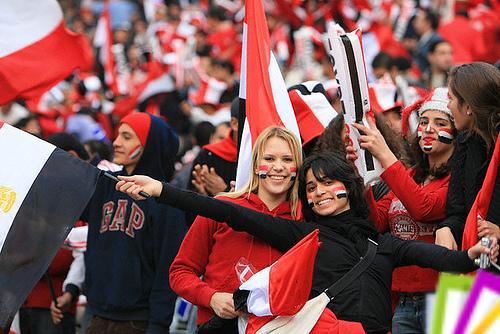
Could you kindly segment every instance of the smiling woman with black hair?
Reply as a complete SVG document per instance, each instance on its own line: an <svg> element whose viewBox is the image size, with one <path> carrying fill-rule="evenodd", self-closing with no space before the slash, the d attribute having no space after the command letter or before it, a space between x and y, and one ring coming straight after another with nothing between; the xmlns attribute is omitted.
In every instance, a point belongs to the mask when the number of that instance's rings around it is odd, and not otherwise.
<svg viewBox="0 0 500 334"><path fill-rule="evenodd" d="M442 247L417 241L405 241L388 234L379 234L367 219L367 205L363 198L363 183L356 175L352 167L339 154L326 153L309 156L304 162L299 174L299 193L307 223L278 218L229 203L187 192L144 176L121 177L115 188L141 200L140 191L145 191L155 197L159 197L158 201L185 210L194 211L201 215L225 222L237 231L245 231L267 242L278 250L287 251L308 234L317 229L321 243L315 261L310 298L318 296L352 269L366 253L370 239L378 244L373 260L365 270L330 301L311 333L320 331L334 333L338 331L338 319L350 322L348 326L355 332L386 333L390 331L391 307L390 294L392 271L397 267L413 264L442 271L468 272L475 269L472 259L489 250L477 244L467 251L452 251ZM490 257L495 261L498 254L498 246L495 240Z"/></svg>

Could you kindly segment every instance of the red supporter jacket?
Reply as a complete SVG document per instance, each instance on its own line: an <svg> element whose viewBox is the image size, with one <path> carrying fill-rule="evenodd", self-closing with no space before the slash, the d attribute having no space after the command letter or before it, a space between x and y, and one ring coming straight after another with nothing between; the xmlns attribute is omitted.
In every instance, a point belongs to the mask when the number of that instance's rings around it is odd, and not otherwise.
<svg viewBox="0 0 500 334"><path fill-rule="evenodd" d="M371 208L370 217L379 232L385 232L390 231L392 235L405 240L420 240L430 243L434 243L434 233L437 223L446 217L446 200L450 175L440 179L436 179L423 186L416 183L413 179L413 170L406 170L401 162L397 161L385 170L381 176L392 190L376 203L371 190L366 195ZM399 292L426 292L435 290L438 274L435 270L411 266L396 268L393 274L392 290Z"/></svg>
<svg viewBox="0 0 500 334"><path fill-rule="evenodd" d="M235 266L241 257L246 258L258 271L272 264L283 254L272 248L266 243L245 232L237 232L224 223L220 223L204 217L198 216L186 235L175 259L170 268L170 284L173 290L180 296L198 306L198 314L197 323L202 324L209 320L214 314L210 306L211 297L216 292L225 292L232 293L241 285L235 270ZM241 197L234 199L225 197L221 199L261 212L288 219L292 219L290 203L284 202L274 209L270 211L256 194L251 193L249 197Z"/></svg>

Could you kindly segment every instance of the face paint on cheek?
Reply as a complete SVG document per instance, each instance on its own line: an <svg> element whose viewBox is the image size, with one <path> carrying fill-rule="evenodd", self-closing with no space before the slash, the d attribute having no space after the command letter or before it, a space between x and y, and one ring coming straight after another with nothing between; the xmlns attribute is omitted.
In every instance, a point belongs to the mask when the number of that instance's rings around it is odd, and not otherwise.
<svg viewBox="0 0 500 334"><path fill-rule="evenodd" d="M260 166L259 167L258 174L259 178L264 179L266 178L269 170L269 167L266 165L262 165Z"/></svg>
<svg viewBox="0 0 500 334"><path fill-rule="evenodd" d="M310 208L314 207L314 203L312 199L309 198L307 199L309 207L312 207Z"/></svg>
<svg viewBox="0 0 500 334"><path fill-rule="evenodd" d="M417 131L417 136L419 139L423 137L422 136L423 130L421 126L418 126Z"/></svg>
<svg viewBox="0 0 500 334"><path fill-rule="evenodd" d="M333 187L332 191L338 199L343 198L347 198L347 194L346 190L344 186Z"/></svg>
<svg viewBox="0 0 500 334"><path fill-rule="evenodd" d="M297 173L297 167L290 167L290 177L291 181L294 181L296 179Z"/></svg>
<svg viewBox="0 0 500 334"><path fill-rule="evenodd" d="M133 160L134 159L138 157L142 152L142 147L141 145L137 145L134 149L132 149L131 153L129 155L129 159Z"/></svg>
<svg viewBox="0 0 500 334"><path fill-rule="evenodd" d="M443 128L439 128L438 131L438 140L443 143L446 144L452 144L454 137L452 133L451 129Z"/></svg>

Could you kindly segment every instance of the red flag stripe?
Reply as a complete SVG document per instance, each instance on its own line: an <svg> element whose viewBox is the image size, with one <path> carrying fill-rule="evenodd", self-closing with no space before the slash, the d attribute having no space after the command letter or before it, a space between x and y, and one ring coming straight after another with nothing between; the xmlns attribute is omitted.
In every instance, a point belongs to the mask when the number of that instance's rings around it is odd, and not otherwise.
<svg viewBox="0 0 500 334"><path fill-rule="evenodd" d="M270 44L270 38L263 6L261 0L250 0L246 2L245 11L245 19L247 26L247 47L246 51L247 73L251 74L246 76L246 111L252 137L252 144L254 144L258 134L270 125L284 125L278 114L274 102L268 69L269 69L271 53Z"/></svg>

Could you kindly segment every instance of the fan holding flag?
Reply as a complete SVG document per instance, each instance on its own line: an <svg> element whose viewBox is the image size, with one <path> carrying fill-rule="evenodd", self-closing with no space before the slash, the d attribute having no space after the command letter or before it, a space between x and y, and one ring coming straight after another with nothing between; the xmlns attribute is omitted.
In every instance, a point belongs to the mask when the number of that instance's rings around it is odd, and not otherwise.
<svg viewBox="0 0 500 334"><path fill-rule="evenodd" d="M178 253L170 269L170 282L172 289L182 297L198 306L197 324L201 325L208 322L215 314L224 319L235 318L239 313L234 310L232 294L241 283L235 272L235 266L242 257L249 261L258 271L270 265L282 255L281 251L246 233L236 231L226 225L204 217L197 217L185 237ZM237 192L222 194L219 198L263 213L288 219L300 219L300 213L298 207L297 184L294 180L302 159L302 154L300 146L294 135L286 129L275 127L270 127L260 134L254 146L252 162L252 172L249 183ZM218 332L230 333L237 332L236 322L226 321L223 328L218 327Z"/></svg>
<svg viewBox="0 0 500 334"><path fill-rule="evenodd" d="M186 211L194 212L219 222L224 222L237 231L245 231L267 242L272 246L282 251L289 250L302 239L315 230L319 230L319 239L322 243L315 258L308 304L303 300L307 308L316 302L325 309L318 314L316 307L316 318L304 332L327 331L331 333L363 333L385 333L390 331L391 307L390 289L393 269L411 264L443 271L466 272L475 270L474 260L482 253L489 253L491 261L496 262L498 255L498 243L494 239L490 250L478 243L466 251L452 251L442 247L414 240L402 240L389 234L380 235L367 219L368 209L364 196L363 180L354 172L353 167L340 155L333 153L322 153L308 157L299 171L299 195L302 205L302 212L307 222L299 222L271 216L231 203L184 191L144 176L121 177L115 188L137 199L142 199L138 192L145 191L154 196L159 197L158 201ZM290 316L290 308L285 308L286 314L273 314L265 311L259 312L258 316ZM250 290L247 302L248 309L252 309L252 294ZM268 310L272 310L272 302L288 304L283 300L270 300ZM297 289L286 284L287 278L281 280L293 293ZM282 325L282 317L274 319L276 326ZM343 192L338 192L343 187L346 197Z"/></svg>

